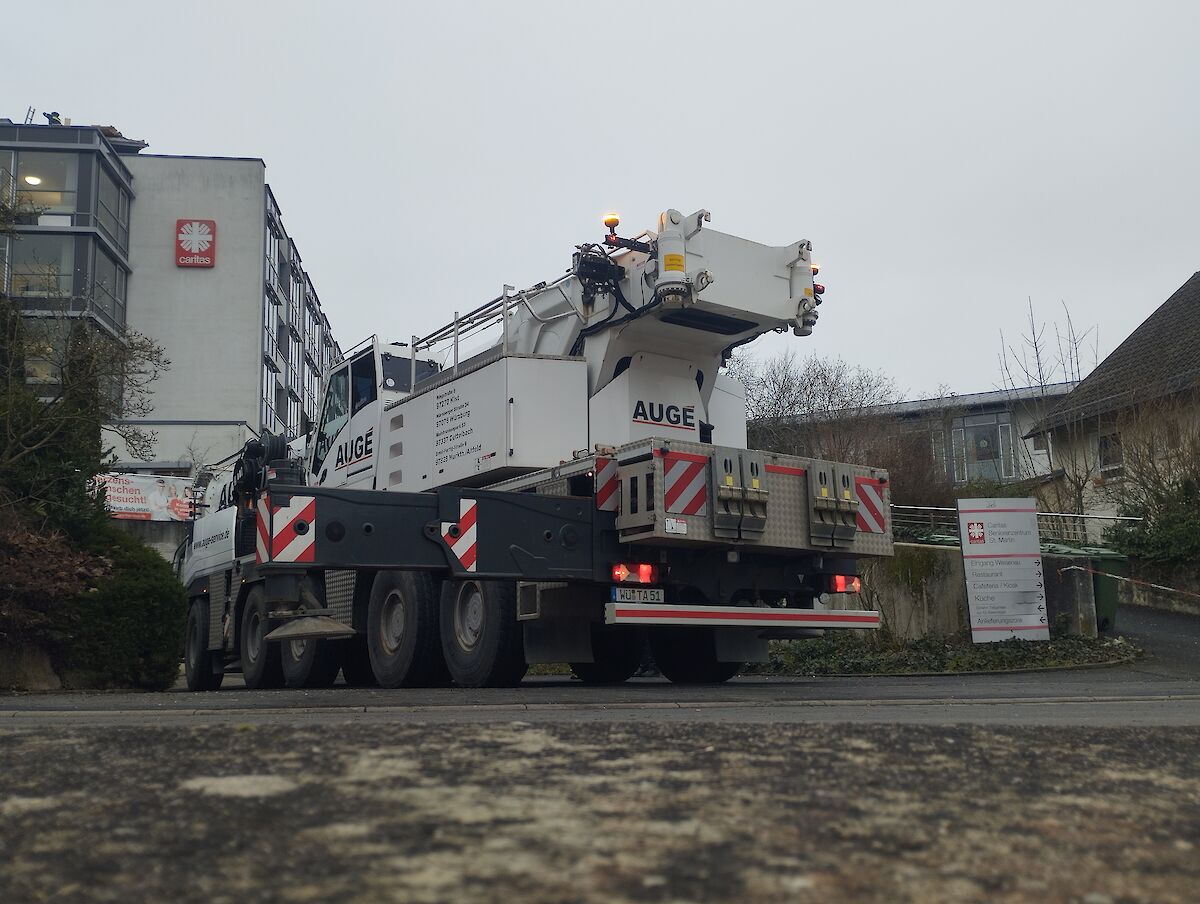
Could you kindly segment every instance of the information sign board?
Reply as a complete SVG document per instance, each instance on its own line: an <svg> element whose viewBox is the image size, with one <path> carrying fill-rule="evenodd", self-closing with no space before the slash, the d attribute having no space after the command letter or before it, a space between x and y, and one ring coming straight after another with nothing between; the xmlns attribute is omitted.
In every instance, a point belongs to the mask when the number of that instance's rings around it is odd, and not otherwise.
<svg viewBox="0 0 1200 904"><path fill-rule="evenodd" d="M1034 499L961 499L957 506L973 642L994 642L1014 637L1030 640L1049 640L1045 585L1038 531L1036 503Z"/></svg>

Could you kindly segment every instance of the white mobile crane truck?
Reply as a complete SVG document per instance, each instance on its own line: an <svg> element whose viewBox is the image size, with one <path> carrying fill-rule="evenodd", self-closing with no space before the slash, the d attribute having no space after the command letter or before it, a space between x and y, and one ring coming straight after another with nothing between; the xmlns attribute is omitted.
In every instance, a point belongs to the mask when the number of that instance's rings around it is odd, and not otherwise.
<svg viewBox="0 0 1200 904"><path fill-rule="evenodd" d="M726 681L746 662L766 659L768 639L805 638L828 628L878 628L879 613L822 607L822 595L858 591L857 558L892 554L887 473L876 468L748 450L743 390L718 370L737 346L771 330L811 334L821 297L807 240L776 248L712 230L707 210L686 216L669 209L654 230L631 239L616 235L617 218L606 217L603 243L578 245L569 271L558 280L500 296L427 336L396 345L370 339L325 375L320 419L301 460L276 436L248 443L223 491L193 524L179 567L190 597L185 670L192 689L216 689L226 671L239 670L250 687L330 685L340 669L349 684L498 686L519 683L530 663L568 662L583 682L621 682L635 673L647 640L661 673L677 683ZM462 342L495 340L484 352L459 360Z"/></svg>

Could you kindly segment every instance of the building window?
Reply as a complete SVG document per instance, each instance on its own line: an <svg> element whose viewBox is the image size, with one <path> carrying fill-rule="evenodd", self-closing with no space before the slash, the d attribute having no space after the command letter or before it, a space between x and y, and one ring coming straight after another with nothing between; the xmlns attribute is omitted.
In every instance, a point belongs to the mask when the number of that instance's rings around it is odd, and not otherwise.
<svg viewBox="0 0 1200 904"><path fill-rule="evenodd" d="M274 403L275 398L276 382L274 373L264 366L262 374L262 429L279 433L278 420Z"/></svg>
<svg viewBox="0 0 1200 904"><path fill-rule="evenodd" d="M18 201L28 204L39 212L50 213L73 213L77 210L79 157L75 153L65 153L20 151L17 157L17 183Z"/></svg>
<svg viewBox="0 0 1200 904"><path fill-rule="evenodd" d="M955 419L955 426L952 432L954 463L954 479L956 483L964 483L978 480L998 482L1015 477L1015 462L1010 423L998 423L997 415L982 415Z"/></svg>
<svg viewBox="0 0 1200 904"><path fill-rule="evenodd" d="M105 253L97 249L95 256L95 270L91 285L94 305L110 320L118 326L124 326L126 305L126 275L123 269Z"/></svg>
<svg viewBox="0 0 1200 904"><path fill-rule="evenodd" d="M277 261L279 254L279 237L272 225L268 225L266 236L265 280L268 286L277 291L280 283Z"/></svg>
<svg viewBox="0 0 1200 904"><path fill-rule="evenodd" d="M947 469L945 441L945 435L942 429L931 430L931 448L933 461L935 462L941 473L945 474Z"/></svg>
<svg viewBox="0 0 1200 904"><path fill-rule="evenodd" d="M99 169L97 203L95 207L96 223L123 251L128 249L129 210L129 195L108 173L102 165Z"/></svg>
<svg viewBox="0 0 1200 904"><path fill-rule="evenodd" d="M1123 452L1120 434L1116 432L1106 434L1100 435L1098 439L1098 453L1101 476L1106 478L1123 476Z"/></svg>
<svg viewBox="0 0 1200 904"><path fill-rule="evenodd" d="M40 234L26 233L11 242L11 294L15 296L60 297L70 297L73 293L74 258L74 237L69 235Z"/></svg>
<svg viewBox="0 0 1200 904"><path fill-rule="evenodd" d="M1048 434L1044 433L1037 433L1032 439L1032 447L1034 451L1045 453L1049 451Z"/></svg>

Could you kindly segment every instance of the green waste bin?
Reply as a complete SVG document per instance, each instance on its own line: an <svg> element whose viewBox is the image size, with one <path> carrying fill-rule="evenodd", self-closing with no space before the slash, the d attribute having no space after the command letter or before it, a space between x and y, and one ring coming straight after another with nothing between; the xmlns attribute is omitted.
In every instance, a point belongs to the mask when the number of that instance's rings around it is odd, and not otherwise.
<svg viewBox="0 0 1200 904"><path fill-rule="evenodd" d="M1092 574L1097 624L1097 630L1101 633L1109 633L1116 630L1116 621L1119 593L1119 580L1108 575L1127 577L1129 572L1128 561L1125 557L1113 554L1090 559L1090 568L1106 574Z"/></svg>

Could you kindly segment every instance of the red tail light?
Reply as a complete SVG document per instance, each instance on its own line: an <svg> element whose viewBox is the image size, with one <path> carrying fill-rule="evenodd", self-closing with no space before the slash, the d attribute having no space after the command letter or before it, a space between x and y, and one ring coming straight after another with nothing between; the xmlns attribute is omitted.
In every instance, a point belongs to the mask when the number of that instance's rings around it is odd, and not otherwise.
<svg viewBox="0 0 1200 904"><path fill-rule="evenodd" d="M630 583L651 584L656 582L658 578L658 570L655 565L648 563L617 563L612 566L612 580L617 583Z"/></svg>
<svg viewBox="0 0 1200 904"><path fill-rule="evenodd" d="M844 575L831 575L829 578L829 591L835 593L857 593L861 591L861 581L858 576Z"/></svg>

